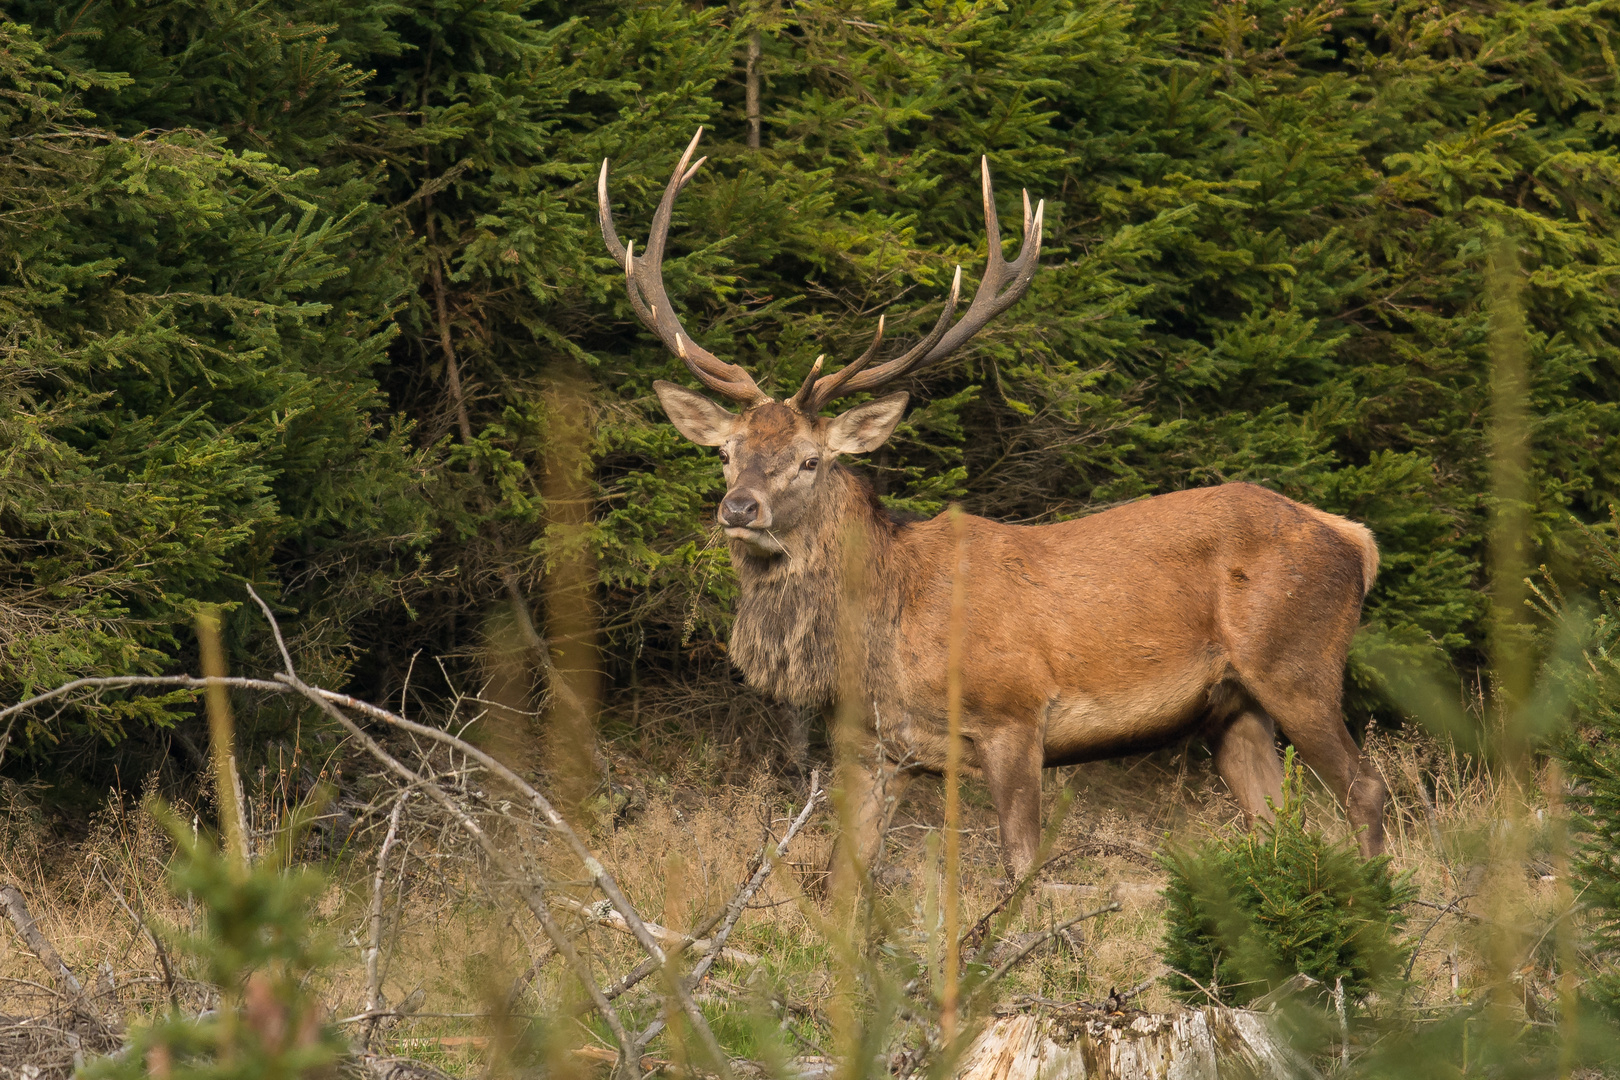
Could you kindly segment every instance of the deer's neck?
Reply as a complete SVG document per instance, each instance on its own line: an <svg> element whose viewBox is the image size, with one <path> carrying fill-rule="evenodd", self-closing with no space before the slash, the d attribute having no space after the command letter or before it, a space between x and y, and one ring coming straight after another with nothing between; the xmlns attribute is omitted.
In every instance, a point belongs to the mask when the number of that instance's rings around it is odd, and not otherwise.
<svg viewBox="0 0 1620 1080"><path fill-rule="evenodd" d="M728 651L750 685L778 699L802 705L830 705L840 691L840 630L845 606L858 591L863 598L865 632L854 634L853 657L862 685L892 635L872 628L891 625L880 615L897 526L877 508L865 483L841 468L830 479L824 514L784 539L787 553L762 559L733 543L732 555L741 591ZM852 584L847 576L853 571L858 577Z"/></svg>

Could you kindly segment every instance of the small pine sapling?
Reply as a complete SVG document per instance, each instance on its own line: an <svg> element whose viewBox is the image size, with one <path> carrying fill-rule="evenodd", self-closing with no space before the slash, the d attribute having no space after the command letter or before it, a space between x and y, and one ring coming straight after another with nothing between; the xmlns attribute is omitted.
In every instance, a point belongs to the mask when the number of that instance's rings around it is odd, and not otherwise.
<svg viewBox="0 0 1620 1080"><path fill-rule="evenodd" d="M336 1064L346 1045L327 1021L320 1001L306 987L310 976L329 961L328 952L306 925L310 901L325 885L319 874L305 869L291 869L290 848L302 831L296 818L281 834L281 850L246 867L161 807L154 809L179 848L170 883L177 893L193 895L206 917L203 931L195 935L172 935L180 950L192 958L198 971L219 990L219 1007L196 1018L173 1012L133 1031L127 1052L96 1062L84 1071L85 1080L278 1080L336 1075Z"/></svg>
<svg viewBox="0 0 1620 1080"><path fill-rule="evenodd" d="M1333 842L1306 828L1301 771L1290 748L1285 759L1283 797L1274 821L1200 847L1173 847L1162 859L1170 875L1162 956L1172 971L1170 986L1184 998L1238 1006L1250 1003L1298 973L1312 977L1328 992L1341 983L1346 996L1355 1001L1399 977L1405 952L1395 938L1405 921L1402 908L1416 893L1406 875L1393 876L1386 856L1363 860L1351 842Z"/></svg>

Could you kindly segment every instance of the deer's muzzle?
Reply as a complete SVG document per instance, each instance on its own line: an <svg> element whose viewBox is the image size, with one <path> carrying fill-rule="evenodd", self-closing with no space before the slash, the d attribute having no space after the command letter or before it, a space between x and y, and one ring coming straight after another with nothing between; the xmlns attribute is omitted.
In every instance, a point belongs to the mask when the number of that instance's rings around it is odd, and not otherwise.
<svg viewBox="0 0 1620 1080"><path fill-rule="evenodd" d="M726 495L720 504L719 517L721 524L729 528L763 527L757 520L760 516L761 503L755 496L746 491L734 490Z"/></svg>

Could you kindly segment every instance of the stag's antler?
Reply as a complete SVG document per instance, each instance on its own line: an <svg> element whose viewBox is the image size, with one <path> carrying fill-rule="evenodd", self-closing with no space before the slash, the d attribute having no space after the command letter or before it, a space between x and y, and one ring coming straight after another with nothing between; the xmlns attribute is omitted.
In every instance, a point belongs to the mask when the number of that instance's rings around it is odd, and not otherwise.
<svg viewBox="0 0 1620 1080"><path fill-rule="evenodd" d="M1031 212L1028 191L1023 192L1024 225L1021 251L1011 264L1002 258L998 220L987 159L981 159L982 187L988 246L986 271L963 319L951 325L960 291L961 269L958 265L944 308L931 332L906 353L868 370L883 338L885 320L881 317L872 344L858 360L827 376L822 376L819 356L802 386L788 404L812 417L836 397L874 389L948 356L1026 293L1038 263L1044 213L1044 200ZM608 162L604 159L598 185L600 222L605 244L626 272L628 297L639 319L674 352L706 387L749 406L770 400L742 367L722 361L696 344L680 325L662 282L662 261L675 199L707 158L689 164L702 133L701 126L675 168L654 218L646 250L639 260L615 233L607 188Z"/></svg>
<svg viewBox="0 0 1620 1080"><path fill-rule="evenodd" d="M642 322L664 342L705 386L724 396L751 405L770 400L743 368L722 361L696 344L684 330L665 291L662 276L662 261L675 199L706 161L705 157L688 166L703 132L700 126L677 165L656 212L645 251L638 260L632 246L622 244L614 228L607 187L608 162L604 159L598 185L600 223L605 245L626 272L627 289L631 305Z"/></svg>
<svg viewBox="0 0 1620 1080"><path fill-rule="evenodd" d="M883 337L883 319L871 346L859 359L827 377L821 377L819 360L790 403L811 417L837 396L872 390L946 357L1024 295L1038 265L1044 214L1044 200L1037 205L1032 216L1027 189L1023 194L1024 225L1021 251L1013 263L1006 263L1001 254L999 224L987 159L981 158L982 190L988 245L986 271L967 311L954 326L950 324L960 291L961 270L958 266L946 304L931 333L904 354L865 371Z"/></svg>

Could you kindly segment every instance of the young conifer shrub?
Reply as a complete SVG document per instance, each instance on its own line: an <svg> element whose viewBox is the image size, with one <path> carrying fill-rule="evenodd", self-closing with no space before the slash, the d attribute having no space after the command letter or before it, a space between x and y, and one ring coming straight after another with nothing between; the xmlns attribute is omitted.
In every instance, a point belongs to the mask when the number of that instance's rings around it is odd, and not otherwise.
<svg viewBox="0 0 1620 1080"><path fill-rule="evenodd" d="M1610 588L1600 591L1595 609L1573 608L1557 596L1546 610L1566 626L1576 623L1585 645L1576 656L1555 661L1558 680L1570 699L1573 721L1553 745L1570 780L1572 809L1570 828L1575 844L1572 865L1573 885L1586 916L1585 931L1598 963L1581 991L1606 1009L1612 1019L1620 1019L1620 973L1613 959L1620 954L1620 601L1613 587L1620 586L1620 542L1613 531L1593 534L1593 549L1604 564ZM1616 508L1613 527L1620 531L1620 508Z"/></svg>
<svg viewBox="0 0 1620 1080"><path fill-rule="evenodd" d="M248 866L240 865L206 837L197 838L186 824L158 810L178 847L170 887L194 897L205 915L203 929L195 935L169 934L201 975L219 989L219 1007L194 1018L176 1010L133 1032L128 1051L92 1064L82 1075L89 1080L277 1080L334 1075L345 1045L307 985L311 976L330 960L329 952L308 926L309 903L324 885L319 873L291 866L290 847L302 830L300 821L283 830L279 851Z"/></svg>
<svg viewBox="0 0 1620 1080"><path fill-rule="evenodd" d="M1171 986L1184 997L1207 1002L1206 991L1230 1006L1248 1004L1299 972L1332 989L1341 982L1347 998L1358 999L1398 976L1406 954L1396 937L1404 922L1402 908L1416 893L1406 876L1393 876L1386 856L1364 860L1350 842L1333 842L1306 827L1301 772L1290 748L1285 760L1283 797L1275 822L1201 847L1174 847L1162 859L1170 874L1162 956L1172 971Z"/></svg>

